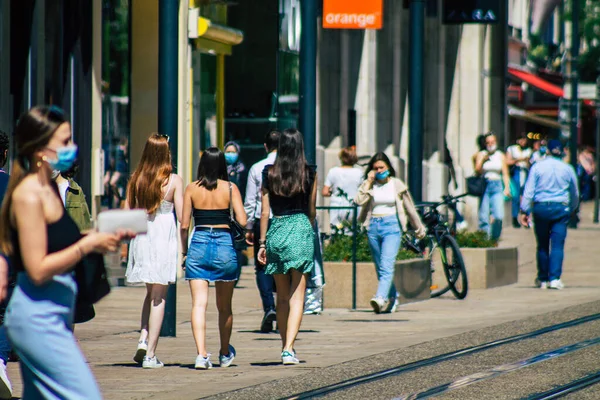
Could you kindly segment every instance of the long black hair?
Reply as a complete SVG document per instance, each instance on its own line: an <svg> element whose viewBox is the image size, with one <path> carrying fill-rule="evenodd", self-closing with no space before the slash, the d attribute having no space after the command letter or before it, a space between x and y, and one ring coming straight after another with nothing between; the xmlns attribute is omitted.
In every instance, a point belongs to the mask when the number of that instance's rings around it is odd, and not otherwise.
<svg viewBox="0 0 600 400"><path fill-rule="evenodd" d="M204 187L208 190L214 190L217 186L217 179L228 181L227 168L224 153L216 147L210 147L204 151L200 159L197 171L197 175L198 185Z"/></svg>
<svg viewBox="0 0 600 400"><path fill-rule="evenodd" d="M373 170L374 164L378 161L383 161L387 166L390 172L390 177L395 177L396 175L395 169L393 167L387 155L383 152L378 152L371 158L366 169L365 175L365 179L367 179L370 171Z"/></svg>
<svg viewBox="0 0 600 400"><path fill-rule="evenodd" d="M303 135L296 129L291 128L283 131L280 137L277 149L277 157L272 168L269 169L268 177L270 190L277 195L287 197L291 197L299 193L304 193L310 190L308 187L308 170L304 150Z"/></svg>

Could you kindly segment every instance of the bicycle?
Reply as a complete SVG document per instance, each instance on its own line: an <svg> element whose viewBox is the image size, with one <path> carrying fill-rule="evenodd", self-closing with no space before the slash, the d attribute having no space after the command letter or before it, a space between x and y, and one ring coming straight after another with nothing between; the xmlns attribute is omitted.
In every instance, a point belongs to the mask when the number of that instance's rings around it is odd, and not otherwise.
<svg viewBox="0 0 600 400"><path fill-rule="evenodd" d="M429 258L432 277L435 271L435 264L438 256L441 261L447 285L435 290L432 284L431 298L438 297L451 290L457 299L464 299L468 292L468 280L463 258L458 245L454 237L456 230L456 221L453 221L454 231L437 208L445 205L454 210L459 199L468 194L457 196L445 195L440 203L422 203L416 205L427 231L425 239L418 241L411 232L406 232L403 236L404 247Z"/></svg>

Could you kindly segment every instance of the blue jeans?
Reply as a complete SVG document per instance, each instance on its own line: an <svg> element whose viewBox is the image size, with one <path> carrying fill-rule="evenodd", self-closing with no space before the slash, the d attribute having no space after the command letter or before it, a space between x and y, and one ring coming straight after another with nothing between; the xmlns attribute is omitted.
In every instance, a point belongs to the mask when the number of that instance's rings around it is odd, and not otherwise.
<svg viewBox="0 0 600 400"><path fill-rule="evenodd" d="M526 182L521 182L521 174L522 168L518 167L514 167L512 173L511 180L515 186L519 191L519 196L513 196L511 200L512 202L512 207L511 209L513 218L517 218L519 214L520 208L520 199L523 193L524 189L524 183Z"/></svg>
<svg viewBox="0 0 600 400"><path fill-rule="evenodd" d="M256 219L253 228L254 236L254 248L255 266L256 282L262 302L264 312L268 312L270 310L275 310L275 304L274 295L275 285L273 276L265 274L265 266L259 265L257 258L259 248L260 228L260 220Z"/></svg>
<svg viewBox="0 0 600 400"><path fill-rule="evenodd" d="M494 241L500 237L502 229L502 223L504 216L504 197L502 183L500 180L491 180L487 182L486 190L481 200L479 211L479 229L487 233ZM494 220L492 224L490 224L490 214Z"/></svg>
<svg viewBox="0 0 600 400"><path fill-rule="evenodd" d="M401 244L401 231L398 220L396 215L384 217L375 217L371 219L368 230L368 239L373 259L375 264L378 281L378 286L376 296L386 299L390 299L392 306L396 296L396 289L393 283L395 265L395 261Z"/></svg>
<svg viewBox="0 0 600 400"><path fill-rule="evenodd" d="M534 229L537 240L537 253L538 279L541 281L549 281L560 279L562 272L562 266L564 255L564 245L567 233L567 228L570 217L570 211L569 206L559 203L546 202L544 203L536 203L533 208Z"/></svg>

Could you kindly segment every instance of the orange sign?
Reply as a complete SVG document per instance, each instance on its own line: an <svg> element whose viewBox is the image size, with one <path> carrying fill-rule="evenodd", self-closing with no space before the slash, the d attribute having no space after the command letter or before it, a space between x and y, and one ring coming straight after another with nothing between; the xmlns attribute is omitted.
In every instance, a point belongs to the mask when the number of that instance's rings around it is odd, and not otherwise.
<svg viewBox="0 0 600 400"><path fill-rule="evenodd" d="M323 7L323 28L346 29L381 29L383 16L383 0L324 0Z"/></svg>

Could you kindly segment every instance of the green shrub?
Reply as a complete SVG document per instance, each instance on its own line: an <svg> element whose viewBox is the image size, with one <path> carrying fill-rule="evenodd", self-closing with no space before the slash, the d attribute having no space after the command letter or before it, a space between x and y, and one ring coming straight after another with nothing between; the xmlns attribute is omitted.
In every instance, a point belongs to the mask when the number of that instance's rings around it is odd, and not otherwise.
<svg viewBox="0 0 600 400"><path fill-rule="evenodd" d="M480 231L472 232L463 231L457 233L455 237L459 247L470 248L482 248L497 247L498 243L497 240L492 239L484 232Z"/></svg>
<svg viewBox="0 0 600 400"><path fill-rule="evenodd" d="M323 253L323 260L331 262L352 262L352 236L349 236L341 234L333 234L324 248ZM369 262L373 261L366 232L364 230L359 232L357 238L357 245L356 262ZM397 256L397 260L405 260L417 258L420 256L419 255L411 251L401 248Z"/></svg>

